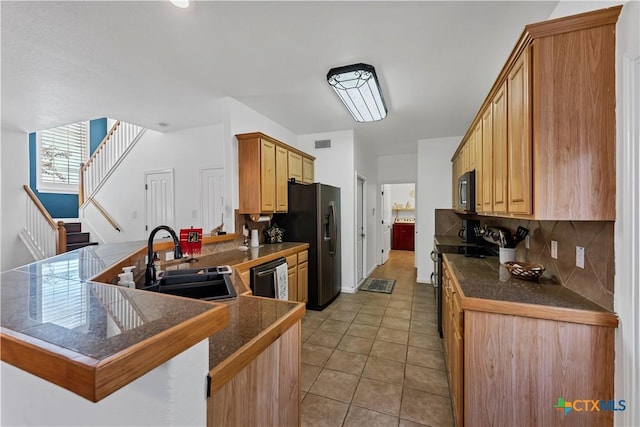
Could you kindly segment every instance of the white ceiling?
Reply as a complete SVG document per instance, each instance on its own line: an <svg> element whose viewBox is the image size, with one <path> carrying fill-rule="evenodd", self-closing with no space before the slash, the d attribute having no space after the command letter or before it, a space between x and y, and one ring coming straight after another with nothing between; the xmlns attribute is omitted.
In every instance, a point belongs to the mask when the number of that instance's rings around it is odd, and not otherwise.
<svg viewBox="0 0 640 427"><path fill-rule="evenodd" d="M193 2L188 10L177 9L167 1L115 2L1 2L1 52L2 127L29 132L77 121L108 116L163 131L157 123L169 123L168 131L215 123L215 107L221 97L233 97L298 134L355 129L357 142L368 144L379 154L415 153L417 139L463 135L526 24L547 19L558 2L415 2L305 2ZM376 123L356 124L325 81L329 68L359 62L375 65L389 110L388 118Z"/></svg>

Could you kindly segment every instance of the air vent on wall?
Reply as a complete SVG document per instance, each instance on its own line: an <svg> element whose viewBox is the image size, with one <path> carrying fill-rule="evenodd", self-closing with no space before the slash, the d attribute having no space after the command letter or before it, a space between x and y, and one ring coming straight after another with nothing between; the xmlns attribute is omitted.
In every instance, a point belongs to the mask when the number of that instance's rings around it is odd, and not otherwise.
<svg viewBox="0 0 640 427"><path fill-rule="evenodd" d="M316 140L315 143L315 149L319 149L330 148L331 146L331 140L327 139L328 140Z"/></svg>

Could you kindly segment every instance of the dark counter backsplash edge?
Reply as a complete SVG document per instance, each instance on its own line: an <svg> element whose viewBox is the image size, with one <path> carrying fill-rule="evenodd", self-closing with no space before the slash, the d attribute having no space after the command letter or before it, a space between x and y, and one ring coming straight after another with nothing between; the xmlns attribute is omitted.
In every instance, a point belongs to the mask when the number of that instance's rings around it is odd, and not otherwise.
<svg viewBox="0 0 640 427"><path fill-rule="evenodd" d="M539 263L545 266L546 270L543 276L553 279L587 299L611 311L613 310L614 283L614 221L545 221L460 214L450 209L435 209L435 235L457 236L461 226L460 220L464 218L480 220L481 225L505 227L513 232L520 226L528 228L530 237L530 248L526 249L523 241L516 249L516 259L524 261ZM585 269L576 267L575 261L576 246L585 247ZM558 259L552 259L550 255L550 243L553 239L558 242Z"/></svg>

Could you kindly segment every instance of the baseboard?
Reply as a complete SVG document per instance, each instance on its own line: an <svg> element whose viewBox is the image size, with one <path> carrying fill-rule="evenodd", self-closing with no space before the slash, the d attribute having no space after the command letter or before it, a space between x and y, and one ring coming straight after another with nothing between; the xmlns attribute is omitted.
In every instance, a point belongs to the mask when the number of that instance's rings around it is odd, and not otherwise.
<svg viewBox="0 0 640 427"><path fill-rule="evenodd" d="M365 278L370 276L373 271L379 266L375 264L372 266L371 266L365 277ZM363 280L364 282L364 279Z"/></svg>
<svg viewBox="0 0 640 427"><path fill-rule="evenodd" d="M341 293L347 293L352 294L357 292L358 288L341 288Z"/></svg>

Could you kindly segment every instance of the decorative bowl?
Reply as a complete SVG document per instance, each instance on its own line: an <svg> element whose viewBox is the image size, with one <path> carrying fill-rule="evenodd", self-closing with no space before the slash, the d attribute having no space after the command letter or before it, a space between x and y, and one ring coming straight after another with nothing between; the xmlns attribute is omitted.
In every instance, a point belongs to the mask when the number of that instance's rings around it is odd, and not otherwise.
<svg viewBox="0 0 640 427"><path fill-rule="evenodd" d="M535 280L539 278L545 270L544 266L540 264L531 263L519 261L513 261L504 263L504 265L513 277L520 279L527 280Z"/></svg>

